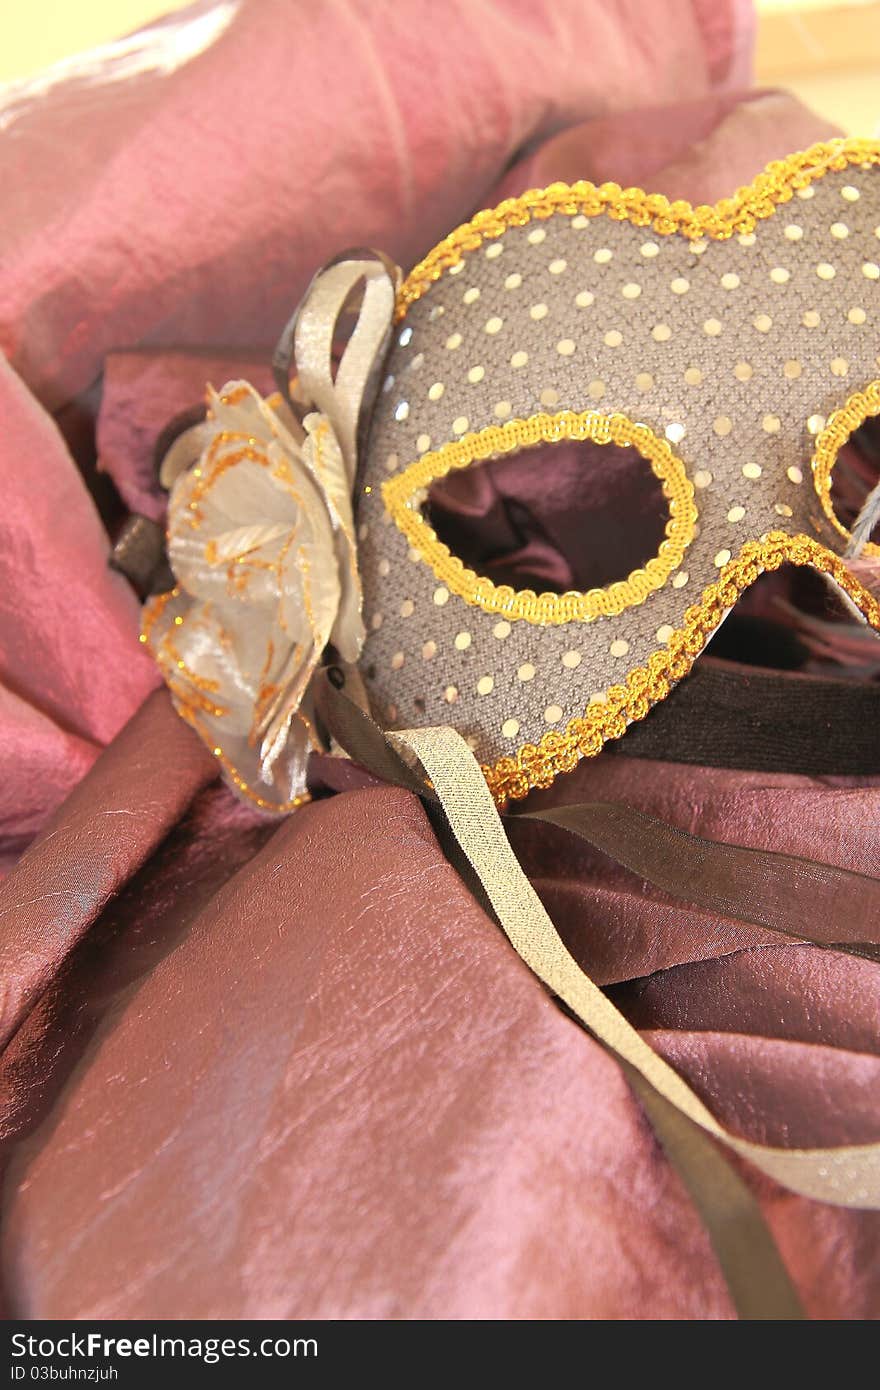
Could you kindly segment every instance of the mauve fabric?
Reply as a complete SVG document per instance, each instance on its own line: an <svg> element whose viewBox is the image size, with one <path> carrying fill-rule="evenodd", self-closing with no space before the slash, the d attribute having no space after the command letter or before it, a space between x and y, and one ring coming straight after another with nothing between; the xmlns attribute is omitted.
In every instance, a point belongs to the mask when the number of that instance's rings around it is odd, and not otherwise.
<svg viewBox="0 0 880 1390"><path fill-rule="evenodd" d="M734 95L748 80L745 9L739 4L450 4L371 4L355 7L244 2L193 9L190 20L224 22L218 38L185 65L144 61L162 27L134 45L141 69L124 80L66 81L21 104L0 135L0 167L14 195L0 238L0 331L20 376L6 368L0 462L6 487L0 620L3 849L8 859L44 830L0 888L5 1016L14 1032L0 1062L4 1188L0 1256L7 1313L25 1317L256 1317L729 1318L733 1311L703 1229L615 1065L545 994L447 863L418 801L335 758L315 760L316 801L278 825L211 784L215 763L172 711L157 678L136 642L137 608L122 578L106 571L107 538L47 407L78 401L106 368L99 441L104 465L125 497L159 517L162 501L150 477L150 432L200 394L199 363L187 349L249 369L316 266L347 242L380 244L409 261L477 204L554 177L620 178L700 200L727 191L771 158L830 132L789 98ZM732 1127L772 1142L842 1142L878 1137L878 969L863 960L789 943L671 900L558 830L514 822L514 845L574 953ZM758 774L599 756L553 789L561 799L621 799L696 832L876 872L880 781ZM880 1315L880 1217L813 1204L749 1176L812 1317L857 1318ZM326 104L326 64L312 59L318 39L334 61L335 108ZM684 89L693 100L669 110L622 114L675 100Z"/></svg>

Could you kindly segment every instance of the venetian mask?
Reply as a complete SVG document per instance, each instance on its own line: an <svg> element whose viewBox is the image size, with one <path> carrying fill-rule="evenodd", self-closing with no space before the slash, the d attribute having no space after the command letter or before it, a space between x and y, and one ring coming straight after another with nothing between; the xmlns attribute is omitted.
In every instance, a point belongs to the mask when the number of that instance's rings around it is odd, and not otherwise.
<svg viewBox="0 0 880 1390"><path fill-rule="evenodd" d="M742 593L764 572L788 562L820 570L863 618L880 630L880 605L849 568L850 533L834 512L830 483L838 451L862 421L880 412L880 144L837 140L772 165L749 186L714 207L698 207L614 185L557 185L510 200L454 231L396 288L393 331L385 353L394 287L382 263L351 260L346 286L361 277L386 319L371 335L362 319L334 380L329 345L337 310L316 315L314 300L295 333L310 414L284 401L225 392L172 496L171 559L180 583L173 599L154 601L146 629L182 709L224 758L233 722L238 789L256 788L273 809L285 809L295 794L284 745L300 719L308 676L324 645L341 635L344 659L357 661L373 715L386 730L451 724L469 739L497 802L523 796L621 736L685 675ZM585 467L603 468L603 449L626 449L662 492L665 515L655 549L599 585L559 592L498 581L455 552L432 523L431 489L527 449L551 485L555 446L591 443ZM382 380L358 449L351 416L384 353ZM314 587L323 551L332 559L333 581ZM259 595L262 628L247 616L249 595ZM319 614L304 637L296 610Z"/></svg>

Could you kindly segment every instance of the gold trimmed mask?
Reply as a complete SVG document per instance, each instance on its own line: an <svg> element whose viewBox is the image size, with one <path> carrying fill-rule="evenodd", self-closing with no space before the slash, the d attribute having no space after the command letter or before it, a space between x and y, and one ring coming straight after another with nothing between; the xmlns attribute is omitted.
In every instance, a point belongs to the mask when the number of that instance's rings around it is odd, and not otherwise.
<svg viewBox="0 0 880 1390"><path fill-rule="evenodd" d="M397 325L358 480L357 516L366 637L360 664L374 716L388 729L451 724L470 740L497 802L521 797L621 735L684 676L746 587L787 561L822 571L867 621L880 630L880 605L847 565L850 533L833 512L830 478L839 449L866 418L880 411L880 144L837 140L771 165L748 187L713 207L698 207L610 184L555 185L508 201L453 232L414 269L397 294ZM562 593L518 589L478 573L437 536L425 508L431 484L489 460L565 440L634 449L661 486L668 514L656 553L602 587ZM552 468L553 451L543 450L541 467Z"/></svg>

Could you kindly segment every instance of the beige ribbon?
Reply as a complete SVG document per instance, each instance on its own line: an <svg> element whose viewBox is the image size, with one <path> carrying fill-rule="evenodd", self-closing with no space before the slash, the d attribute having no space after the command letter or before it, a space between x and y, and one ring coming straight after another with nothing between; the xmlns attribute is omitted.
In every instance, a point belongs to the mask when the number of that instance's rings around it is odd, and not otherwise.
<svg viewBox="0 0 880 1390"><path fill-rule="evenodd" d="M645 1041L571 956L515 856L478 763L462 737L449 727L388 733L387 737L403 752L416 755L431 780L457 842L474 869L510 942L530 969L557 995L595 1036L632 1067L660 1094L691 1120L782 1185L806 1197L844 1207L880 1209L880 1144L823 1149L784 1149L752 1142L734 1135L719 1122L688 1085Z"/></svg>
<svg viewBox="0 0 880 1390"><path fill-rule="evenodd" d="M293 353L297 376L297 396L328 418L346 462L350 487L354 483L358 421L365 401L371 397L372 378L384 359L384 351L393 318L398 271L382 259L357 257L357 253L347 252L344 257L324 268L314 279L297 313L293 335ZM363 291L357 319L333 376L333 344L341 315L356 288L363 283Z"/></svg>

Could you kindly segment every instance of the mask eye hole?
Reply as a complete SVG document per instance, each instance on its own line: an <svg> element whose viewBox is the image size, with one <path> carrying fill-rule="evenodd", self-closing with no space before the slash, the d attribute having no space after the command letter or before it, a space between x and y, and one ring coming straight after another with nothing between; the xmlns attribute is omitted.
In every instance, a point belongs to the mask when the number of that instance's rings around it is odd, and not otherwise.
<svg viewBox="0 0 880 1390"><path fill-rule="evenodd" d="M853 433L840 450L831 476L830 501L835 514L844 527L850 531L869 494L880 480L880 420L866 420ZM880 519L869 536L875 550L880 554Z"/></svg>
<svg viewBox="0 0 880 1390"><path fill-rule="evenodd" d="M487 612L546 626L616 615L645 601L649 594L663 587L680 564L694 534L697 517L693 487L682 462L665 439L622 415L604 415L590 411L582 413L538 414L474 432L426 454L384 482L382 490L385 507L414 552L429 565L446 589ZM634 452L640 465L659 482L666 509L661 538L655 552L629 573L601 587L553 591L543 579L540 591L497 582L476 570L439 537L423 510L433 484L493 459L503 459L564 441L600 446L594 457L599 461L610 446ZM544 450L544 488L552 487L553 472Z"/></svg>
<svg viewBox="0 0 880 1390"><path fill-rule="evenodd" d="M880 381L873 381L864 391L849 398L842 408L832 414L816 438L812 462L813 480L825 514L838 532L849 541L853 526L867 498L880 479ZM880 556L880 521L872 529L871 538L864 546L864 554Z"/></svg>
<svg viewBox="0 0 880 1390"><path fill-rule="evenodd" d="M660 550L670 513L661 482L633 447L566 440L543 445L451 472L431 485L421 512L441 541L470 568L500 585L560 593L604 587L642 567Z"/></svg>

